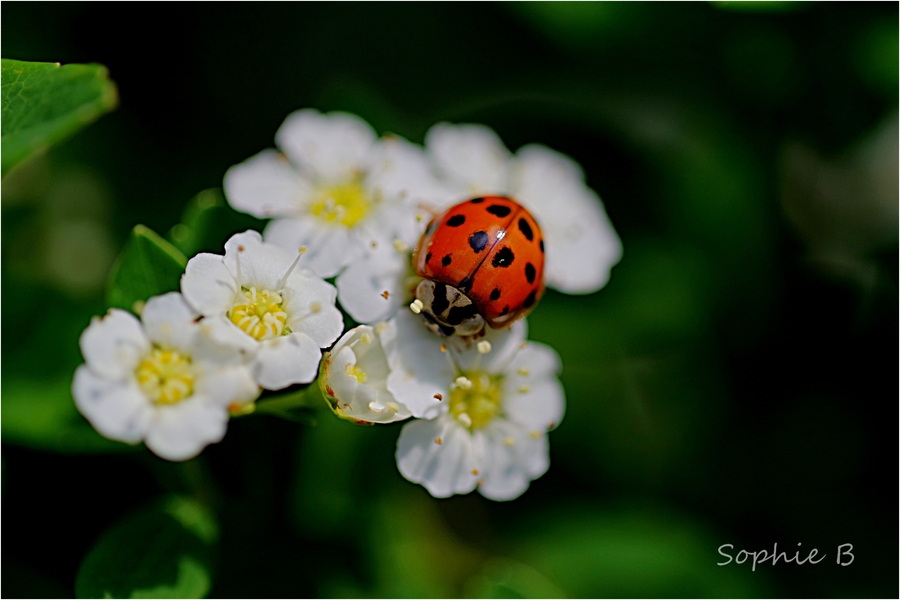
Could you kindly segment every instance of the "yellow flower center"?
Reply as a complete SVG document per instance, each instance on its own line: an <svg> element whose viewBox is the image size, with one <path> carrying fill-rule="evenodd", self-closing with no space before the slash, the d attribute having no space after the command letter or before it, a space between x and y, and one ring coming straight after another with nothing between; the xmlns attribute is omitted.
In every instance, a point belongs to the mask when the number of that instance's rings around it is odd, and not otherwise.
<svg viewBox="0 0 900 600"><path fill-rule="evenodd" d="M464 374L457 379L450 394L450 413L457 421L470 430L475 430L484 427L495 416L501 411L502 376L494 376L482 371L472 371Z"/></svg>
<svg viewBox="0 0 900 600"><path fill-rule="evenodd" d="M261 341L289 333L291 332L285 325L287 318L287 313L282 309L283 299L280 294L264 289L259 291L254 287L242 288L229 315L232 322L243 331L255 339Z"/></svg>
<svg viewBox="0 0 900 600"><path fill-rule="evenodd" d="M142 389L155 403L165 405L175 404L191 396L193 392L195 376L191 364L190 358L176 351L156 348L140 363L135 372L139 384Z"/></svg>
<svg viewBox="0 0 900 600"><path fill-rule="evenodd" d="M366 382L367 376L365 372L356 365L348 363L345 368L347 376L355 378L358 383L363 384Z"/></svg>
<svg viewBox="0 0 900 600"><path fill-rule="evenodd" d="M367 215L371 201L359 183L354 181L349 183L327 187L320 189L310 208L312 214L329 223L338 223L348 227L353 227Z"/></svg>

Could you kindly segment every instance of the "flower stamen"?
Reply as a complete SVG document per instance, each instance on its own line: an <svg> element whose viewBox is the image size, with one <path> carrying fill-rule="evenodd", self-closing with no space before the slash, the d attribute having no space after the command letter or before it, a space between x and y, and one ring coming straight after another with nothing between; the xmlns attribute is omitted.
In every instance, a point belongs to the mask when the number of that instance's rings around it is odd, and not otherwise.
<svg viewBox="0 0 900 600"><path fill-rule="evenodd" d="M141 388L154 403L166 405L175 404L189 397L193 394L195 376L191 364L190 358L174 350L166 350L155 348L138 366L135 372L136 377Z"/></svg>
<svg viewBox="0 0 900 600"><path fill-rule="evenodd" d="M457 378L450 394L450 414L464 427L470 430L474 430L482 428L501 412L502 376L494 376L482 371L471 371Z"/></svg>
<svg viewBox="0 0 900 600"><path fill-rule="evenodd" d="M364 219L373 203L357 180L349 183L322 188L310 207L310 212L315 216L328 223L336 223L351 228Z"/></svg>
<svg viewBox="0 0 900 600"><path fill-rule="evenodd" d="M280 336L290 332L286 326L287 314L283 309L283 297L278 293L264 289L258 292L254 286L248 289L243 287L230 313L230 321L248 335L260 341Z"/></svg>

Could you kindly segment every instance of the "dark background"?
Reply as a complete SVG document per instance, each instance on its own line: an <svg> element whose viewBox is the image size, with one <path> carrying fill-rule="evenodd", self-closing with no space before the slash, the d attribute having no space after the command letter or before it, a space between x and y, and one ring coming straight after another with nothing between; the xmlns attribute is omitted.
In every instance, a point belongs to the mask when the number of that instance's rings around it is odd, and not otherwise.
<svg viewBox="0 0 900 600"><path fill-rule="evenodd" d="M2 4L2 57L33 61L101 62L119 87L120 107L75 137L10 174L2 184L3 596L71 596L79 564L96 539L118 519L169 490L211 499L223 531L211 596L895 596L898 594L897 333L897 3ZM163 234L180 220L186 201L203 189L220 186L225 169L272 145L276 128L293 109L347 110L417 143L439 121L487 123L513 149L538 141L573 157L599 193L625 247L609 284L599 293L577 298L551 292L529 319L531 337L554 346L563 358L568 413L551 438L552 469L515 502L493 503L476 494L437 501L395 470L393 448L400 427L356 428L321 412L314 427L257 415L232 421L225 439L193 462L169 465L143 449L27 435L48 409L74 412L65 391L80 360L76 339L92 315L101 314L107 268L133 225L143 223ZM743 550L818 548L827 558L818 565L717 565L721 543ZM855 560L848 568L834 564L837 545L852 543ZM76 414L79 441L92 434Z"/></svg>

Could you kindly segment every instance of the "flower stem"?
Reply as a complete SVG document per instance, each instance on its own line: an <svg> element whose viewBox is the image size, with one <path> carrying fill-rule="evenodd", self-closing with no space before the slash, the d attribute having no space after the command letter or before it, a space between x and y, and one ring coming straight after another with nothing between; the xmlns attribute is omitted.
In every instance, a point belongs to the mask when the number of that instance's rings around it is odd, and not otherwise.
<svg viewBox="0 0 900 600"><path fill-rule="evenodd" d="M290 393L263 399L257 402L254 413L271 415L294 421L308 422L307 418L301 418L300 409L318 409L326 405L318 385L311 385L306 388Z"/></svg>

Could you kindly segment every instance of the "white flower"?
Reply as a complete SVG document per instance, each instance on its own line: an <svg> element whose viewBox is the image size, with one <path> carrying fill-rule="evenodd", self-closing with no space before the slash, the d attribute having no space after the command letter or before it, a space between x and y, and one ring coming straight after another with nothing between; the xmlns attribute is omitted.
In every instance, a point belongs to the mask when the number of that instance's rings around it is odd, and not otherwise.
<svg viewBox="0 0 900 600"><path fill-rule="evenodd" d="M547 286L566 293L591 293L603 287L608 280L611 267L620 260L622 252L621 243L610 222L596 193L585 185L583 172L576 162L566 156L541 145L525 145L513 156L493 131L484 125L453 125L441 123L432 127L426 135L426 149L445 184L456 192L455 202L471 196L494 194L511 196L532 212L542 230L546 246L545 278Z"/></svg>
<svg viewBox="0 0 900 600"><path fill-rule="evenodd" d="M339 299L343 307L357 322L370 324L385 321L391 318L401 306L408 305L412 297L412 292L420 279L413 271L411 259L412 247L399 241L391 245L382 245L350 264L336 279Z"/></svg>
<svg viewBox="0 0 900 600"><path fill-rule="evenodd" d="M329 346L341 333L343 326L341 314L335 306L336 289L317 277L296 270L297 259L304 260L305 256L292 255L283 249L263 242L256 231L248 231L231 237L225 245L225 256L202 253L190 259L181 281L182 292L190 305L204 316L203 325L218 342L241 348L251 356L250 370L255 379L263 388L275 390L297 383L307 383L315 379L322 348Z"/></svg>
<svg viewBox="0 0 900 600"><path fill-rule="evenodd" d="M221 440L226 430L230 407L236 409L254 400L260 392L237 350L217 346L196 322L197 316L176 292L147 300L140 321L125 310L111 309L103 319L94 319L79 340L85 363L76 370L72 390L77 407L99 432L106 437L132 444L143 440L154 453L169 460L185 460L196 455L207 445Z"/></svg>
<svg viewBox="0 0 900 600"><path fill-rule="evenodd" d="M401 311L383 330L382 337L391 369L387 385L397 401L409 407L414 416L421 417L405 425L398 440L396 456L399 470L406 479L423 485L435 498L464 494L476 489L485 497L496 500L510 500L522 494L532 480L541 476L549 467L547 432L558 425L564 414L564 392L556 376L561 367L557 354L550 347L534 342L525 342L526 326L522 320L503 330L488 330L484 338L467 346L453 347L441 342L411 314Z"/></svg>
<svg viewBox="0 0 900 600"><path fill-rule="evenodd" d="M276 133L276 144L284 154L273 149L266 150L231 168L225 175L224 186L229 203L237 210L265 218L274 217L264 231L264 240L294 252L302 245L309 250L304 266L322 277L332 277L373 248L399 240L405 245L414 245L419 232L417 222L425 213L416 204L446 193L432 176L421 148L395 136L378 139L370 126L357 116L339 112L322 114L312 108L290 114Z"/></svg>
<svg viewBox="0 0 900 600"><path fill-rule="evenodd" d="M547 286L568 293L591 293L606 285L611 267L621 258L622 247L598 197L585 183L581 168L568 157L540 145L527 145L512 156L492 130L482 125L460 125L438 124L431 128L426 137L426 148L433 170L440 180L440 185L428 187L429 207L437 212L467 198L488 195L507 195L513 197L531 211L541 227L546 247L545 281ZM411 264L411 253L430 217L418 220L413 243L401 243L364 254L346 268L336 280L341 303L354 319L363 323L373 323L388 319L413 299L413 291L418 281Z"/></svg>
<svg viewBox="0 0 900 600"><path fill-rule="evenodd" d="M412 415L407 408L397 402L386 386L389 370L386 356L380 340L374 329L368 326L360 326L346 332L330 352L325 355L322 365L319 383L325 397L332 409L338 416L359 423L388 423L408 418Z"/></svg>

